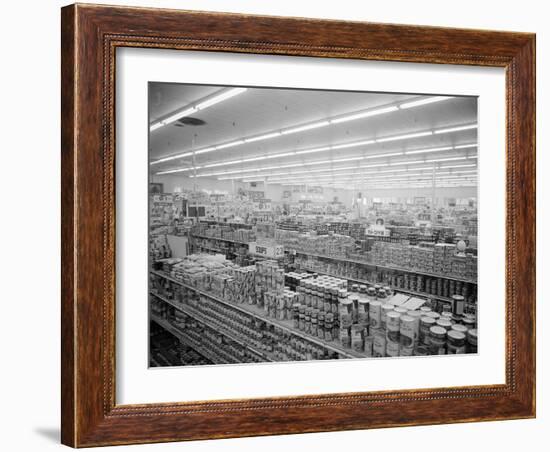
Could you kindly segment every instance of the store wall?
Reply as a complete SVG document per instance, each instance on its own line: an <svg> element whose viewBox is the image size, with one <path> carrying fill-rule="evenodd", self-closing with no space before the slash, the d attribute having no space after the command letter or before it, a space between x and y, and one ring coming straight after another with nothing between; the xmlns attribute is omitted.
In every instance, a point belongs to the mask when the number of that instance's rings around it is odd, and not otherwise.
<svg viewBox="0 0 550 452"><path fill-rule="evenodd" d="M370 198L401 198L424 197L432 199L432 188L404 188L402 189L369 189L362 191L363 196ZM452 188L436 188L435 195L436 199L436 203L441 204L445 198L477 198L477 187L454 187Z"/></svg>
<svg viewBox="0 0 550 452"><path fill-rule="evenodd" d="M213 178L190 178L182 174L175 174L173 175L151 175L151 182L164 183L164 193L171 193L179 191L183 188L192 189L195 185L199 190L220 191L224 191L230 193L240 188L245 190L262 191L265 193L265 197L276 202L283 201L283 197L284 191L290 190L290 186L285 186L278 184L268 184L266 191L263 183L257 183L256 187L252 187L249 183L235 182L233 187L232 180L220 180ZM335 196L342 202L349 206L351 205L352 195L352 190L324 188L319 200L323 202L331 202ZM305 193L292 193L289 202L298 202Z"/></svg>

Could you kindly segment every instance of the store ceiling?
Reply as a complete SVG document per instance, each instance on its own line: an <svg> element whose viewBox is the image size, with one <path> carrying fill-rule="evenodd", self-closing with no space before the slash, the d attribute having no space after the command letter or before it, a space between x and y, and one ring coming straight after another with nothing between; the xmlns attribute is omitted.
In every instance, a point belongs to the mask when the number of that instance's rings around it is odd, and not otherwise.
<svg viewBox="0 0 550 452"><path fill-rule="evenodd" d="M204 121L204 125L184 125L177 121L161 126L150 133L150 150L151 172L175 174L185 177L208 177L249 181L266 179L272 183L306 183L350 188L350 185L371 186L394 186L431 185L434 175L438 185L476 185L477 147L460 147L477 143L477 128L445 133L446 128L475 124L477 120L477 99L472 97L452 98L438 102L323 126L288 134L279 133L296 127L336 118L349 117L351 113L376 110L382 107L394 107L414 100L434 97L429 96L347 92L250 88L241 93L203 109L188 113L185 117ZM151 83L149 92L151 125L180 109L184 109L228 91L226 87ZM268 134L277 134L271 138L214 150L209 149L240 140ZM403 139L399 137L424 131L430 135ZM343 148L341 144L364 143ZM399 139L385 141L390 136ZM376 138L383 141L368 143Z"/></svg>

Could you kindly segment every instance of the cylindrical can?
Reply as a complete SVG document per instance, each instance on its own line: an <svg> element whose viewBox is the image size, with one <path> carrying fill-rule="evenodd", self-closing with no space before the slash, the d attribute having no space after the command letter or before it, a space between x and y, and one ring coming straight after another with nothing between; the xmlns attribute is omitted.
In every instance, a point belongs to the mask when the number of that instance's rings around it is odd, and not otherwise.
<svg viewBox="0 0 550 452"><path fill-rule="evenodd" d="M364 329L362 325L354 324L351 328L351 345L353 349L358 352L362 352L364 348L364 338L363 340Z"/></svg>
<svg viewBox="0 0 550 452"><path fill-rule="evenodd" d="M441 318L444 319L451 321L453 317L453 313L449 311L446 311L441 313Z"/></svg>
<svg viewBox="0 0 550 452"><path fill-rule="evenodd" d="M420 319L422 315L421 311L409 311L408 310L407 315L414 318L415 320L414 330L415 334L415 339L414 337L415 344L418 343L419 339Z"/></svg>
<svg viewBox="0 0 550 452"><path fill-rule="evenodd" d="M463 315L465 302L464 296L460 295L453 295L452 298L452 310L453 314L459 315Z"/></svg>
<svg viewBox="0 0 550 452"><path fill-rule="evenodd" d="M352 316L353 306L353 301L349 298L343 298L339 297L339 310L340 326L343 328L350 328L353 322Z"/></svg>
<svg viewBox="0 0 550 452"><path fill-rule="evenodd" d="M395 306L394 311L397 312L402 315L407 313L408 310L404 308L400 307L396 307Z"/></svg>
<svg viewBox="0 0 550 452"><path fill-rule="evenodd" d="M440 314L436 313L438 312L430 311L432 312L427 312L425 315L429 317L433 318L437 321L440 317Z"/></svg>
<svg viewBox="0 0 550 452"><path fill-rule="evenodd" d="M386 340L386 355L389 357L395 357L399 356L399 343L394 342L390 340Z"/></svg>
<svg viewBox="0 0 550 452"><path fill-rule="evenodd" d="M446 354L446 332L445 328L438 326L432 326L430 329L430 353L433 355L441 355Z"/></svg>
<svg viewBox="0 0 550 452"><path fill-rule="evenodd" d="M400 317L400 336L399 341L402 348L413 348L415 341L415 318L408 315L404 315Z"/></svg>
<svg viewBox="0 0 550 452"><path fill-rule="evenodd" d="M478 348L478 338L477 329L469 329L467 333L467 353L477 353Z"/></svg>
<svg viewBox="0 0 550 452"><path fill-rule="evenodd" d="M351 343L350 328L340 328L339 333L341 346L345 348L349 348L351 347Z"/></svg>
<svg viewBox="0 0 550 452"><path fill-rule="evenodd" d="M415 356L423 356L430 355L430 351L428 347L423 345L415 348L414 353Z"/></svg>
<svg viewBox="0 0 550 452"><path fill-rule="evenodd" d="M333 339L333 333L334 315L331 313L327 313L325 316L325 326L324 337L325 341L331 342Z"/></svg>
<svg viewBox="0 0 550 452"><path fill-rule="evenodd" d="M387 313L394 310L394 306L390 304L383 304L381 307L381 315L380 328L384 329L385 327L386 329L386 321Z"/></svg>
<svg viewBox="0 0 550 452"><path fill-rule="evenodd" d="M474 329L476 324L475 320L469 317L464 317L462 322L465 327L469 330L470 329Z"/></svg>
<svg viewBox="0 0 550 452"><path fill-rule="evenodd" d="M366 326L369 325L369 300L366 298L360 298L358 301L358 313L357 322Z"/></svg>
<svg viewBox="0 0 550 452"><path fill-rule="evenodd" d="M436 321L434 318L426 316L420 318L420 322L419 343L420 343L426 346L430 346L430 328L435 325Z"/></svg>
<svg viewBox="0 0 550 452"><path fill-rule="evenodd" d="M386 357L386 337L384 331L379 330L374 333L373 338L373 357Z"/></svg>
<svg viewBox="0 0 550 452"><path fill-rule="evenodd" d="M400 331L400 320L401 314L395 311L391 311L387 313L386 322L386 336L388 341L399 343Z"/></svg>
<svg viewBox="0 0 550 452"><path fill-rule="evenodd" d="M444 328L447 332L448 331L451 329L452 325L451 321L447 319L443 318L439 318L441 319L437 320L436 325L437 325Z"/></svg>
<svg viewBox="0 0 550 452"><path fill-rule="evenodd" d="M369 299L369 300L373 301L376 300L376 289L375 291L374 287L369 287L367 290L367 295Z"/></svg>
<svg viewBox="0 0 550 452"><path fill-rule="evenodd" d="M452 330L460 332L464 334L465 335L467 334L468 328L461 324L453 324L451 328Z"/></svg>
<svg viewBox="0 0 550 452"><path fill-rule="evenodd" d="M356 323L357 322L358 312L359 296L357 295L352 295L347 298L350 299L352 303L352 323Z"/></svg>
<svg viewBox="0 0 550 452"><path fill-rule="evenodd" d="M466 352L466 337L463 333L453 330L447 331L447 354L462 354Z"/></svg>

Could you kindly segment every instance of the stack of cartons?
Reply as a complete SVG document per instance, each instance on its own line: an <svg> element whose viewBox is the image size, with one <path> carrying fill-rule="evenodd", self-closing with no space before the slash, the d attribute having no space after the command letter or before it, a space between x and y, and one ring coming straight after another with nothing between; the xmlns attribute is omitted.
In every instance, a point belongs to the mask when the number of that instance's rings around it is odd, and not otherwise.
<svg viewBox="0 0 550 452"><path fill-rule="evenodd" d="M255 304L255 286L254 288L256 270L255 266L234 268L232 271L232 279L227 281L226 298L232 302L238 303Z"/></svg>
<svg viewBox="0 0 550 452"><path fill-rule="evenodd" d="M451 244L436 244L434 248L434 257L433 272L439 274L443 275L450 274L452 270L452 264L451 257L455 254L456 250L456 246Z"/></svg>
<svg viewBox="0 0 550 452"><path fill-rule="evenodd" d="M263 261L258 261L256 264L255 284L256 302L259 306L264 306L265 302L265 295L268 291L272 295L282 294L284 287L284 270L278 266L278 262L274 260L265 260Z"/></svg>

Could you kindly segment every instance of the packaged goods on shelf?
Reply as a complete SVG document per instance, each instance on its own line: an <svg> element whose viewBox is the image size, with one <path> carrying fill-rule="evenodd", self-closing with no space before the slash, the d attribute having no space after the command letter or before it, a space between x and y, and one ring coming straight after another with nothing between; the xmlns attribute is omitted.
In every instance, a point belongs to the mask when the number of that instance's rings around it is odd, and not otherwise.
<svg viewBox="0 0 550 452"><path fill-rule="evenodd" d="M160 259L169 258L172 256L172 251L169 245L166 235L152 235L151 233L149 240L149 255L151 260L155 261Z"/></svg>
<svg viewBox="0 0 550 452"><path fill-rule="evenodd" d="M258 222L254 228L256 236L258 240L271 239L275 238L276 231L276 227L275 223L267 222Z"/></svg>
<svg viewBox="0 0 550 452"><path fill-rule="evenodd" d="M309 279L313 277L312 273L302 272L288 272L284 273L285 281L285 286L289 287L292 290L296 291L296 287L300 284L301 280L305 279Z"/></svg>
<svg viewBox="0 0 550 452"><path fill-rule="evenodd" d="M238 242L247 243L256 240L256 234L250 229L245 228L235 229L234 227L227 225L210 225L201 223L191 228L191 233L193 236L200 237L217 238L226 240L230 240Z"/></svg>
<svg viewBox="0 0 550 452"><path fill-rule="evenodd" d="M326 255L336 257L346 257L355 247L355 243L354 239L348 236L333 234L329 235L301 234L294 231L287 231L277 229L275 233L275 241L283 245L285 249L290 249L310 254L315 254Z"/></svg>
<svg viewBox="0 0 550 452"><path fill-rule="evenodd" d="M255 266L254 282L255 286L256 302L261 306L265 306L265 295L269 292L269 300L282 294L284 289L284 269L280 268L278 262L274 260L265 260L263 261L258 261Z"/></svg>
<svg viewBox="0 0 550 452"><path fill-rule="evenodd" d="M258 353L266 352L270 359L326 359L334 350L322 346L326 343L336 343L340 348L365 357L374 356L409 356L413 354L422 354L455 352L462 353L462 336L452 333L449 338L442 336L440 330L430 331L430 324L451 332L453 324L461 326L453 331L464 334L475 327L475 320L467 314L457 315L451 312L443 318L428 308L408 310L402 306L391 305L391 310L385 309L385 322L381 322L382 306L387 306L397 294L391 294L390 288L351 284L347 280L324 275L300 279L295 291L284 288L284 274L276 261L261 261L256 266L243 269L236 269L229 265L220 274L220 262L210 262L209 258L196 259L211 272L209 292L236 305L250 301L235 296L235 283L251 291L253 274L255 299L262 298L263 314L240 312L205 293L198 294L191 289L179 293L173 288L157 285L162 295L192 309L191 315L221 335L216 340L224 345L229 339L253 348ZM162 318L173 318L175 322L187 318L187 312L176 314L152 296L152 313ZM277 342L270 341L267 333L273 326L265 323L270 317L286 324L288 339L282 331L278 337L283 337L284 346ZM293 329L299 334L304 334L302 346L297 349L288 344L296 344L296 337L291 338ZM308 352L308 338L323 341L315 347L310 343ZM398 321L403 315L405 319L403 326ZM269 354L278 349L276 357ZM425 351L426 341L431 348ZM411 337L414 345L411 350Z"/></svg>
<svg viewBox="0 0 550 452"><path fill-rule="evenodd" d="M340 276L351 280L367 282L371 284L379 284L388 285L395 289L413 292L426 297L434 296L448 298L447 302L441 301L442 304L449 303L452 295L458 294L464 296L466 301L465 311L475 313L477 306L477 284L446 279L406 273L400 270L386 269L374 269L360 263L320 258L315 256L298 256L294 259L297 269Z"/></svg>

